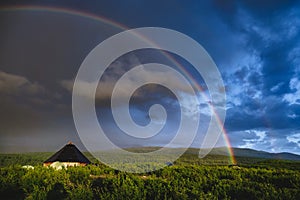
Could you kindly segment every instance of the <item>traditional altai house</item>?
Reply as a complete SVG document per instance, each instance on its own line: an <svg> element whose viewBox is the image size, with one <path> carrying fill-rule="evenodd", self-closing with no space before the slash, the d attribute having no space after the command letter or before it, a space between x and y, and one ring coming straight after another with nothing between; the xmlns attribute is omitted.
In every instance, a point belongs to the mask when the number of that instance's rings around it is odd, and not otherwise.
<svg viewBox="0 0 300 200"><path fill-rule="evenodd" d="M90 161L84 156L82 152L80 152L78 148L71 142L70 142L67 144L61 149L43 163L44 166L52 166L56 168L61 168L62 166L66 167L73 166L84 166L90 163Z"/></svg>

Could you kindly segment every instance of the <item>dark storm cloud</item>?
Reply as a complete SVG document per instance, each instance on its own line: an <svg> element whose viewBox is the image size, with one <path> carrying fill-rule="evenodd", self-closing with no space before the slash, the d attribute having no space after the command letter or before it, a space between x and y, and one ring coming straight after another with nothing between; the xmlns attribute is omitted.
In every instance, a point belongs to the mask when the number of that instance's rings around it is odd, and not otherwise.
<svg viewBox="0 0 300 200"><path fill-rule="evenodd" d="M88 52L96 45L107 37L120 31L119 28L94 20L82 17L65 14L46 11L16 11L10 10L2 11L0 5L0 25L1 29L0 46L0 113L1 129L0 133L1 141L1 146L4 145L9 149L2 148L5 152L17 147L14 142L18 141L26 135L30 138L39 138L31 141L33 148L49 134L52 135L45 146L51 146L50 141L54 142L59 140L64 143L68 140L79 141L72 119L71 104L71 97L61 85L61 80L73 79L82 61ZM65 138L63 141L57 138ZM31 145L28 143L24 142L24 144ZM10 145L14 147L7 147Z"/></svg>
<svg viewBox="0 0 300 200"><path fill-rule="evenodd" d="M299 18L300 14L297 9L296 1L274 1L270 2L266 1L232 1L228 4L223 1L215 1L215 6L219 9L219 14L223 20L232 31L243 38L242 46L245 53L244 60L249 60L240 64L236 63L235 71L224 78L228 84L229 107L226 120L226 127L229 131L231 141L235 146L252 148L276 152L285 151L299 153L299 126L297 122L300 120L299 111L300 107L299 104L291 104L297 99L298 89L296 85L291 88L291 80L295 80L299 75L299 61L293 52L297 52L299 48ZM259 137L263 135L263 140ZM253 56L248 57L247 54Z"/></svg>
<svg viewBox="0 0 300 200"><path fill-rule="evenodd" d="M42 151L51 151L54 149L58 149L68 141L76 142L82 150L84 148L78 137L72 119L71 109L69 105L61 102L61 96L48 90L44 87L34 82L29 81L26 77L0 71L0 119L1 123L0 140L0 151L9 152L14 152L33 151L37 150Z"/></svg>
<svg viewBox="0 0 300 200"><path fill-rule="evenodd" d="M99 22L81 17L71 16L67 14L58 13L43 11L5 11L0 13L2 19L6 19L6 23L15 24L10 28L5 29L1 33L1 60L0 64L2 69L12 73L24 75L30 79L45 84L48 86L53 86L53 79L59 80L74 77L78 68L88 52L104 39L120 30L120 29L103 24Z"/></svg>
<svg viewBox="0 0 300 200"><path fill-rule="evenodd" d="M226 19L227 22L230 22L231 25L239 26L238 24L234 24L237 16L236 15L240 8L246 9L246 10L260 19L268 19L268 18L278 14L279 13L284 12L289 9L293 7L296 8L299 3L297 0L286 1L276 0L262 0L264 1L258 0L229 0L225 1L219 0L213 0L213 5L219 12L222 18Z"/></svg>
<svg viewBox="0 0 300 200"><path fill-rule="evenodd" d="M1 105L0 107L1 113L0 117L1 125L1 130L6 131L7 129L30 128L34 126L39 125L42 120L41 115L42 112L49 112L49 110L58 107L58 105L54 105L55 100L59 97L52 93L48 93L48 91L41 85L35 82L31 82L25 77L4 72L0 70L0 101Z"/></svg>
<svg viewBox="0 0 300 200"><path fill-rule="evenodd" d="M284 151L299 152L299 143L298 139L300 114L299 96L300 88L297 84L300 71L299 49L300 44L299 30L300 24L299 1L255 0L204 1L200 3L196 1L182 2L177 0L163 1L156 0L152 1L96 1L91 4L87 1L51 1L23 1L1 1L0 5L38 5L69 8L90 13L108 18L130 27L158 26L174 29L190 36L204 46L218 66L226 84L228 104L226 126L230 133L234 146L250 146L254 148L265 150L277 145L272 151ZM101 41L121 30L90 19L58 13L18 11L18 12L0 11L0 52L0 67L1 123L1 139L16 144L25 133L34 137L39 135L41 142L43 134L50 142L56 138L67 138L75 130L71 111L71 91L76 73L82 61L90 50ZM113 64L117 67L108 71L103 80L102 90L97 93L97 107L106 113L112 88L117 79L135 64L146 63L154 57L160 63L165 61L165 65L174 65L159 54L148 52L143 55L135 52L137 57L126 59L120 59ZM148 123L148 107L161 98L171 113L177 113L173 108L174 98L170 92L153 86L147 88L157 93L148 93L143 90L137 91L132 106L132 115L137 122L143 124ZM112 116L102 121L113 134L119 131L111 122ZM21 136L19 139L9 140L9 134ZM175 126L170 125L166 129L171 132ZM201 78L195 77L198 82L202 84ZM125 137L116 138L118 143ZM186 63L182 63L186 68L190 68ZM190 74L195 74L194 70L189 70ZM52 132L54 138L49 139ZM175 119L171 123L177 123Z"/></svg>
<svg viewBox="0 0 300 200"><path fill-rule="evenodd" d="M228 91L229 99L235 106L228 110L227 125L228 129L241 129L260 128L268 126L276 129L293 128L299 127L292 117L297 118L297 115L289 115L288 112L296 111L298 106L291 107L288 103L283 101L284 95L291 92L290 84L290 80L297 75L295 72L299 63L295 63L289 56L294 49L299 48L299 18L300 14L295 8L300 5L298 1L226 1L214 1L214 5L218 10L220 16L230 29L243 38L242 47L246 53L254 58L254 63L247 62L242 64L242 66L237 65L235 72L226 78L231 87L242 86L236 91L233 89ZM243 60L247 60L246 56Z"/></svg>

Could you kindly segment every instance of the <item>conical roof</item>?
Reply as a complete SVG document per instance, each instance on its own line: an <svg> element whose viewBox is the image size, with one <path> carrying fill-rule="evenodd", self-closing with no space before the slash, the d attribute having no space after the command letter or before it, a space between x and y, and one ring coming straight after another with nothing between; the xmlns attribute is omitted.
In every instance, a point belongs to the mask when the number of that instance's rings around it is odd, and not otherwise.
<svg viewBox="0 0 300 200"><path fill-rule="evenodd" d="M49 163L58 161L61 162L76 162L85 163L89 164L90 162L79 150L74 144L70 142L48 159L43 163Z"/></svg>

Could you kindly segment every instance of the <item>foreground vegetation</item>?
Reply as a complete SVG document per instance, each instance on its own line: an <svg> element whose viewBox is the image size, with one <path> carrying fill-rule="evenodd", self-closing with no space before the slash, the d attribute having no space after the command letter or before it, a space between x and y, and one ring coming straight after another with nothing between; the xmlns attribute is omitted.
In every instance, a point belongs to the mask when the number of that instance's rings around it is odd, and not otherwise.
<svg viewBox="0 0 300 200"><path fill-rule="evenodd" d="M228 159L224 156L209 156L205 159L199 159L195 156L191 155L185 155L181 158L173 165L154 172L141 174L132 174L118 171L98 163L84 167L73 167L66 169L58 170L42 167L40 159L49 155L36 154L34 158L31 153L31 159L30 155L18 157L20 165L15 159L15 164L10 164L14 159L14 155L4 155L0 156L1 160L0 177L0 193L1 199L111 199L300 199L300 163L292 161L268 160L260 159L238 158L239 166L228 165ZM20 164L30 158L32 163L36 163L34 169L23 169Z"/></svg>

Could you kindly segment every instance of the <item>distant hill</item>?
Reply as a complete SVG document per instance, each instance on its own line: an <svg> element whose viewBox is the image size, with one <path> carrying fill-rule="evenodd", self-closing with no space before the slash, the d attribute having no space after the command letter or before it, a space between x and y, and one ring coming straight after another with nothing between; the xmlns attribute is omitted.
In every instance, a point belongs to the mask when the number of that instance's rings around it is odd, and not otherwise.
<svg viewBox="0 0 300 200"><path fill-rule="evenodd" d="M235 156L245 157L249 157L266 158L275 159L292 160L296 160L300 161L300 155L285 152L279 153L271 153L263 151L259 151L251 149L235 148L233 150Z"/></svg>
<svg viewBox="0 0 300 200"><path fill-rule="evenodd" d="M247 148L232 148L233 152L235 157L246 157L259 158L272 159L291 160L295 160L300 161L300 155L285 152L279 153L270 153L268 152L255 150ZM213 155L228 155L228 151L227 148L222 147L220 148L216 148L212 150L210 154Z"/></svg>
<svg viewBox="0 0 300 200"><path fill-rule="evenodd" d="M291 160L300 161L300 155L285 152L279 153L271 153L264 151L260 151L252 149L246 148L232 148L235 157L245 157L270 159ZM212 151L208 154L211 155L217 155L228 156L228 148L224 147L213 148ZM154 151L160 148L158 147L137 147L135 148L127 148L127 150L134 152L145 152ZM185 154L199 154L199 149L195 148L189 148L186 152ZM178 150L178 148L173 148L175 149L170 149L170 152Z"/></svg>
<svg viewBox="0 0 300 200"><path fill-rule="evenodd" d="M233 148L232 150L239 165L249 165L257 164L260 166L275 166L279 168L283 168L282 164L287 166L284 168L293 169L300 169L300 155L285 152L281 153L271 153L263 151L259 151L251 149L241 148ZM228 157L229 155L227 147L218 147L220 148L215 148L203 159L199 159L198 155L199 153L199 149L193 148L189 148L184 154L181 158L176 161L177 164L185 164L189 163L203 165L201 164L216 165L225 165L230 164ZM0 153L0 167L14 165L14 164L27 165L37 165L41 164L55 152L32 152L30 153L22 153L16 154ZM129 151L138 153L143 152L145 153L157 150L160 147L135 147L131 148L125 148ZM92 156L89 152L84 152L90 161L97 163L97 159ZM175 152L181 150L178 148L171 148L165 153L172 154Z"/></svg>

